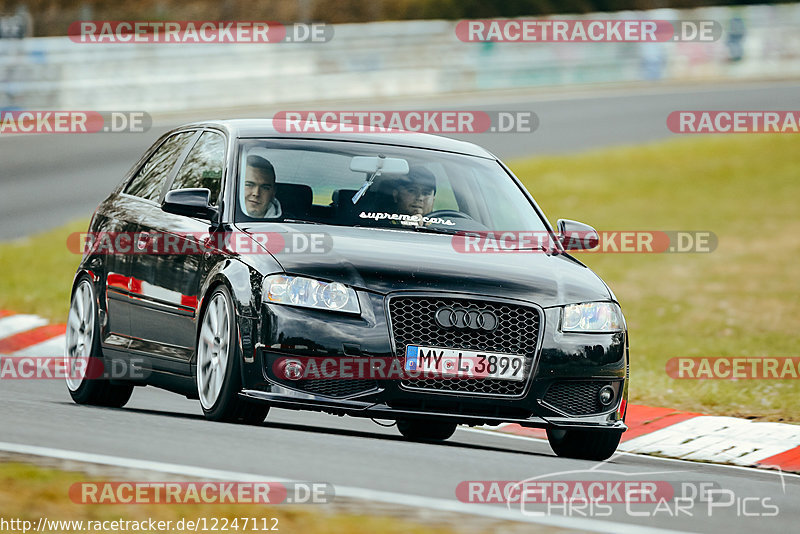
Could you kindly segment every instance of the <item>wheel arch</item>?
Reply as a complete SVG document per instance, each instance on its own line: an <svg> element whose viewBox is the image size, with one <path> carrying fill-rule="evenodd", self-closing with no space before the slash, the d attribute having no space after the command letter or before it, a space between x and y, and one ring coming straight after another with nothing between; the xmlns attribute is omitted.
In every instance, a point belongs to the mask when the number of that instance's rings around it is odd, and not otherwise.
<svg viewBox="0 0 800 534"><path fill-rule="evenodd" d="M92 271L84 267L80 267L76 272L73 278L70 294L70 298L73 296L78 284L83 277L88 277L95 286L101 278Z"/></svg>
<svg viewBox="0 0 800 534"><path fill-rule="evenodd" d="M68 305L71 305L71 301L80 282L84 277L88 278L93 287L94 292L95 304L98 312L107 313L107 307L105 301L105 289L101 283L102 279L98 274L91 270L81 266L74 275L69 296ZM103 322L101 319L100 324L101 336L103 328Z"/></svg>
<svg viewBox="0 0 800 534"><path fill-rule="evenodd" d="M258 279L258 274L251 268L242 262L234 259L226 259L213 267L206 278L199 292L201 296L197 315L199 332L199 319L205 311L207 304L207 298L219 285L225 285L231 294L237 315L248 317L257 317L258 307L257 299L260 288L260 279L255 292L253 286L254 279Z"/></svg>
<svg viewBox="0 0 800 534"><path fill-rule="evenodd" d="M235 340L241 358L245 349L242 344L242 321L254 321L258 319L261 284L263 275L252 267L235 259L226 259L213 267L206 279L199 293L201 297L198 306L195 324L195 347L197 344L202 324L202 319L209 302L209 298L218 287L225 286L232 298L234 310ZM191 364L192 375L196 374L197 354L196 349ZM242 372L245 366L241 366Z"/></svg>

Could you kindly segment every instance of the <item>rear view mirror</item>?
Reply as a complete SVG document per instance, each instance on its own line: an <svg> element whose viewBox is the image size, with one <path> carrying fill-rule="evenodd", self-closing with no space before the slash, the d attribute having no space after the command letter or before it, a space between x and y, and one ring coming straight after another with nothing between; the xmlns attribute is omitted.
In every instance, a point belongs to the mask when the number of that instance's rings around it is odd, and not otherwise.
<svg viewBox="0 0 800 534"><path fill-rule="evenodd" d="M598 246L599 242L599 236L596 230L592 227L583 223L571 220L559 219L557 222L558 234L558 238L565 250L583 250L592 249Z"/></svg>
<svg viewBox="0 0 800 534"><path fill-rule="evenodd" d="M380 174L395 174L404 175L408 174L409 168L407 160L399 158L388 158L381 156L374 157L362 156L356 156L351 159L350 169L355 172L362 172L372 174L376 173L380 170Z"/></svg>
<svg viewBox="0 0 800 534"><path fill-rule="evenodd" d="M367 173L367 179L358 191L352 198L353 204L356 204L374 182L374 179L382 174L407 175L409 171L409 166L407 160L399 158L386 158L383 154L376 157L356 156L351 159L350 170L357 172L363 172Z"/></svg>
<svg viewBox="0 0 800 534"><path fill-rule="evenodd" d="M210 199L211 193L209 189L205 188L188 188L174 190L167 193L162 204L162 210L169 213L211 220L216 213L216 209L210 206Z"/></svg>

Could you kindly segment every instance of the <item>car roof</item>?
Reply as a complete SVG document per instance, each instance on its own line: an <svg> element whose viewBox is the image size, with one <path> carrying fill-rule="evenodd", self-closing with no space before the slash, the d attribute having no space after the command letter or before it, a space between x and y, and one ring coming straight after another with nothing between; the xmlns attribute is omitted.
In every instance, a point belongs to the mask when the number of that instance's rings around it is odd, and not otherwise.
<svg viewBox="0 0 800 534"><path fill-rule="evenodd" d="M233 136L239 138L252 138L267 137L274 138L352 141L437 150L492 159L496 159L494 155L478 145L441 136L422 133L400 131L360 133L326 132L287 133L285 127L281 130L276 128L277 123L286 122L270 119L230 119L199 122L190 124L182 127L215 126L227 130ZM353 124L344 124L345 127L352 128Z"/></svg>

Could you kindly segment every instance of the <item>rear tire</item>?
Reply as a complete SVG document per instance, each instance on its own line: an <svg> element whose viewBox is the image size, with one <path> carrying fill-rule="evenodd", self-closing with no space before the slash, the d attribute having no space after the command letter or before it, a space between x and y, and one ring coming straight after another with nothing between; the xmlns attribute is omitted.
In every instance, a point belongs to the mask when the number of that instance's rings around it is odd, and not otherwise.
<svg viewBox="0 0 800 534"><path fill-rule="evenodd" d="M126 404L132 395L134 386L127 384L112 384L110 380L104 378L105 362L100 343L100 330L93 284L87 276L82 276L72 296L66 331L65 361L67 386L74 403L119 408Z"/></svg>
<svg viewBox="0 0 800 534"><path fill-rule="evenodd" d="M211 295L201 320L201 326L197 341L197 361L196 380L200 402L206 419L213 421L258 425L263 423L269 412L269 406L245 401L239 398L238 394L242 389L240 365L241 356L236 338L236 328L235 313L229 291L225 286L219 286Z"/></svg>
<svg viewBox="0 0 800 534"><path fill-rule="evenodd" d="M610 458L616 450L620 442L622 433L617 431L547 429L547 435L550 446L557 456L568 458L601 461Z"/></svg>
<svg viewBox="0 0 800 534"><path fill-rule="evenodd" d="M397 427L401 434L408 439L426 441L443 441L448 439L454 434L457 425L453 423L423 420L397 420Z"/></svg>

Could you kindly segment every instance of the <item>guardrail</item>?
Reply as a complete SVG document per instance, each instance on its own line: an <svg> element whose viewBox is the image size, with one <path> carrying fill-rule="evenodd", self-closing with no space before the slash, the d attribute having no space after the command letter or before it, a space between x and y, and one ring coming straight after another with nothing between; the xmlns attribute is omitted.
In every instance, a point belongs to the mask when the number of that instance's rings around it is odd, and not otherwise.
<svg viewBox="0 0 800 534"><path fill-rule="evenodd" d="M326 43L226 44L80 44L63 37L15 39L0 39L0 109L143 109L151 112L249 106L268 106L282 103L406 96L426 96L459 92L605 82L666 80L741 79L767 77L800 77L800 4L607 13L553 18L616 19L717 20L724 27L722 38L716 42L614 43L464 43L456 38L454 21L413 21L336 25L333 39ZM730 31L732 25L744 28L743 35Z"/></svg>

